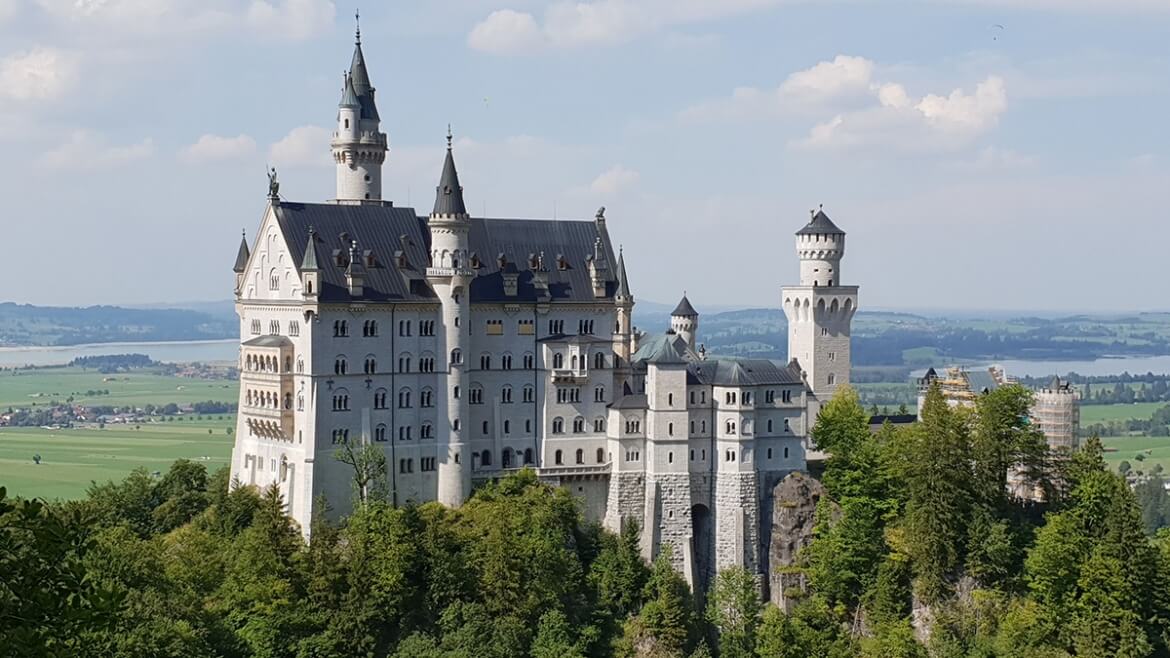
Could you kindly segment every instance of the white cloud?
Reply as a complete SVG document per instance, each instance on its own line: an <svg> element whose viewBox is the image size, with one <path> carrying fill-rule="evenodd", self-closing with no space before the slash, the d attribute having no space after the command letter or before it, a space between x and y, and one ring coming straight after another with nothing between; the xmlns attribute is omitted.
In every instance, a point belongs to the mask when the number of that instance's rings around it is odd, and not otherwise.
<svg viewBox="0 0 1170 658"><path fill-rule="evenodd" d="M59 97L68 91L77 79L78 66L76 57L68 53L52 48L36 48L31 50L13 54L0 59L0 97L7 97L20 101L51 99Z"/></svg>
<svg viewBox="0 0 1170 658"><path fill-rule="evenodd" d="M573 2L562 0L549 5L540 21L532 13L508 9L497 10L473 27L468 37L469 46L478 50L495 53L529 53L551 48L571 48L628 41L644 34L653 33L674 25L691 24L780 5L789 0L598 0Z"/></svg>
<svg viewBox="0 0 1170 658"><path fill-rule="evenodd" d="M504 9L492 13L483 21L474 27L468 37L468 44L474 49L486 52L498 53L521 52L540 47L545 39L541 29L531 14Z"/></svg>
<svg viewBox="0 0 1170 658"><path fill-rule="evenodd" d="M38 161L41 166L52 169L78 169L82 170L114 167L149 158L154 152L153 140L147 138L135 144L119 145L110 145L102 135L83 130L77 130L72 133L68 141L42 155Z"/></svg>
<svg viewBox="0 0 1170 658"><path fill-rule="evenodd" d="M331 159L329 144L332 132L319 126L307 125L292 129L286 136L271 146L269 150L269 158L273 164L287 166L324 166L329 164Z"/></svg>
<svg viewBox="0 0 1170 658"><path fill-rule="evenodd" d="M191 163L196 163L235 159L251 155L255 150L256 146L255 142L250 136L243 134L233 137L227 137L210 134L204 134L194 143L182 149L179 154L180 160Z"/></svg>
<svg viewBox="0 0 1170 658"><path fill-rule="evenodd" d="M637 183L640 177L639 172L627 168L619 164L613 166L595 178L590 185L591 191L597 194L613 195L626 188Z"/></svg>
<svg viewBox="0 0 1170 658"><path fill-rule="evenodd" d="M871 87L875 63L865 58L838 54L832 61L823 61L808 69L793 73L780 85L777 91L783 97L821 101L834 99L842 96L867 92Z"/></svg>
<svg viewBox="0 0 1170 658"><path fill-rule="evenodd" d="M805 139L796 142L795 146L818 149L847 149L876 146L907 151L927 151L948 150L964 147L998 123L999 118L1007 108L1007 95L1003 80L991 75L976 86L973 94L957 88L945 97L931 93L915 101L900 85L885 84L877 87L879 106L839 113L832 118L813 127Z"/></svg>
<svg viewBox="0 0 1170 658"><path fill-rule="evenodd" d="M304 39L332 29L336 5L330 0L253 0L246 2L239 0L37 0L41 7L53 17L89 30L97 28L118 36L129 34L147 37L167 37L196 35L209 32L226 32L243 28L281 39Z"/></svg>

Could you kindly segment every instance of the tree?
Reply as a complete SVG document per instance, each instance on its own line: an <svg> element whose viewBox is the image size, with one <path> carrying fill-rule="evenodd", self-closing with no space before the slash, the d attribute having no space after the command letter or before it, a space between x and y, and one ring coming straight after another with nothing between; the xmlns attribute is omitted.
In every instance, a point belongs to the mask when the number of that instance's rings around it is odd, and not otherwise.
<svg viewBox="0 0 1170 658"><path fill-rule="evenodd" d="M646 585L644 598L646 602L637 615L626 623L616 654L623 657L684 656L698 638L696 618L691 593L686 583L671 565L671 549L665 546L654 562L652 574Z"/></svg>
<svg viewBox="0 0 1170 658"><path fill-rule="evenodd" d="M544 614L540 619L537 629L536 636L532 644L531 654L532 658L585 658L573 636L573 629L563 612L554 609Z"/></svg>
<svg viewBox="0 0 1170 658"><path fill-rule="evenodd" d="M759 624L762 607L759 591L752 575L743 567L732 567L719 572L708 596L706 618L718 634L718 653L721 658L750 658L754 652L756 630Z"/></svg>
<svg viewBox="0 0 1170 658"><path fill-rule="evenodd" d="M349 442L345 442L335 455L337 460L350 466L353 470L352 480L355 499L360 507L374 501L385 501L388 496L387 473L387 464L385 453L379 448L370 443L364 442L355 450Z"/></svg>
<svg viewBox="0 0 1170 658"><path fill-rule="evenodd" d="M964 409L950 409L936 381L927 392L922 411L922 421L902 434L898 448L900 473L907 495L904 524L907 550L912 559L917 591L926 601L937 601L943 597L963 560L973 491L970 454L969 423Z"/></svg>

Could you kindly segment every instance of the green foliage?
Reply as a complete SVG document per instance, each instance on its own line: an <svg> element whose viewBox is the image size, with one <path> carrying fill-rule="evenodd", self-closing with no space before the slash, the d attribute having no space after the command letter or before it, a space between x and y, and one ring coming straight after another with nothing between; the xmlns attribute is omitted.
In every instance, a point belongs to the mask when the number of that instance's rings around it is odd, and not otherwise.
<svg viewBox="0 0 1170 658"><path fill-rule="evenodd" d="M750 573L741 567L732 567L722 571L718 574L708 595L706 618L718 635L718 653L721 658L748 658L752 655L762 607L756 582Z"/></svg>

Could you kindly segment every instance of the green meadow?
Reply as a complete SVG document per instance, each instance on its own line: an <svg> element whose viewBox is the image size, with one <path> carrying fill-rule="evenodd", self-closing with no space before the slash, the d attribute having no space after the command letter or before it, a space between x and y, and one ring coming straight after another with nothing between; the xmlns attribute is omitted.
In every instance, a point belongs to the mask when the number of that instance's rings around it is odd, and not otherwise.
<svg viewBox="0 0 1170 658"><path fill-rule="evenodd" d="M181 420L145 423L138 425L108 425L103 429L0 428L0 486L7 487L9 495L65 499L81 497L92 481L120 480L138 466L151 471L165 471L176 459L189 459L203 463L212 471L229 463L233 439L226 430L234 425L235 415L219 416L205 416L203 420ZM34 463L34 455L41 455L41 464Z"/></svg>
<svg viewBox="0 0 1170 658"><path fill-rule="evenodd" d="M64 402L70 397L78 404L121 406L154 404L158 406L173 402L179 404L207 401L236 402L238 398L238 384L234 381L193 379L160 374L152 370L146 370L106 375L96 371L70 367L27 370L0 371L0 409L48 404L54 401ZM109 395L87 395L87 391L98 391L109 390Z"/></svg>

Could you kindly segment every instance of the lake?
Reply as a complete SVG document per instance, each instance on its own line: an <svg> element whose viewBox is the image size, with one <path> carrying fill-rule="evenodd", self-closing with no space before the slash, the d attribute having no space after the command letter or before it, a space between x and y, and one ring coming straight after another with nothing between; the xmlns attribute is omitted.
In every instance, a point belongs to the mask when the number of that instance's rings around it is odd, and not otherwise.
<svg viewBox="0 0 1170 658"><path fill-rule="evenodd" d="M1170 374L1170 355L1144 356L1105 358L1093 360L1028 360L1008 359L996 361L993 363L1004 368L1009 377L1049 377L1055 375L1064 376L1071 372L1087 376L1098 376L1117 375L1127 372L1134 375L1150 372L1163 375ZM920 377L926 369L919 369L911 373L914 378ZM992 364L975 365L971 364L964 364L966 368L972 369Z"/></svg>
<svg viewBox="0 0 1170 658"><path fill-rule="evenodd" d="M65 365L77 357L135 353L146 354L155 361L179 363L197 362L208 363L225 363L234 364L238 359L239 341L235 339L225 340L94 344L67 346L35 347L0 347L0 367L39 366Z"/></svg>

